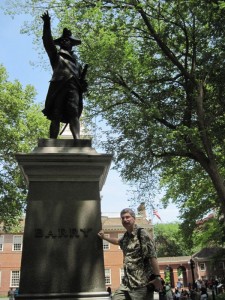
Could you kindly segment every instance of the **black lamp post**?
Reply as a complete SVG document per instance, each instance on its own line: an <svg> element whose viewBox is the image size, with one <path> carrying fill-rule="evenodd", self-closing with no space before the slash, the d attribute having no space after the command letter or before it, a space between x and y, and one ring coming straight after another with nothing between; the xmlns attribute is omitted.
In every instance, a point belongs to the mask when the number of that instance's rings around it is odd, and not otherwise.
<svg viewBox="0 0 225 300"><path fill-rule="evenodd" d="M191 260L190 258L190 266L192 275L193 287L194 289L195 287L195 278L194 273L195 263L192 258Z"/></svg>

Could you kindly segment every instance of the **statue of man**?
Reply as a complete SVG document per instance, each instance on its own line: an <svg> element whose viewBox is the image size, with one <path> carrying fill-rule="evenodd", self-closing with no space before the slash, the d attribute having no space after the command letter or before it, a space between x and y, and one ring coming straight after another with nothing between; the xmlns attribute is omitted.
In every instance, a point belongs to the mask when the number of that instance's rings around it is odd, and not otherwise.
<svg viewBox="0 0 225 300"><path fill-rule="evenodd" d="M64 28L62 36L60 38L53 40L51 32L51 25L49 13L45 12L41 17L44 23L43 28L43 43L46 51L49 57L53 72L45 103L45 107L43 110L44 115L51 121L50 128L50 138L56 139L59 133L60 127L60 121L69 125L74 139L80 139L80 124L79 119L83 109L83 101L82 96L83 92L87 91L87 84L85 77L87 69L87 64L83 69L72 49L73 47L81 44L80 40L73 37L70 30ZM60 47L59 51L56 46Z"/></svg>

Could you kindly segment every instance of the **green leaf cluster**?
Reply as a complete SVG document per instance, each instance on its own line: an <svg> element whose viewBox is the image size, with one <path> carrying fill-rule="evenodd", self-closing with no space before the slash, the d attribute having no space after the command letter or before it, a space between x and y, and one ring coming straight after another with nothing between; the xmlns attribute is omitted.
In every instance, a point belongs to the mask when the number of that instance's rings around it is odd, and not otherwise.
<svg viewBox="0 0 225 300"><path fill-rule="evenodd" d="M0 64L0 132L1 132L0 147L0 222L3 222L5 230L8 230L17 223L23 214L26 207L26 196L27 190L16 160L14 155L17 153L26 153L32 150L36 145L38 138L46 137L47 122L42 114L39 106L33 102L36 94L36 93L33 87L28 84L24 89L22 86L17 80L13 82L8 81L8 76L4 67Z"/></svg>
<svg viewBox="0 0 225 300"><path fill-rule="evenodd" d="M158 224L154 225L154 235L157 253L158 258L159 257L172 257L181 256L192 255L193 253L191 248L186 245L185 241L186 237L182 235L182 234L179 227L179 223L168 223L166 224Z"/></svg>

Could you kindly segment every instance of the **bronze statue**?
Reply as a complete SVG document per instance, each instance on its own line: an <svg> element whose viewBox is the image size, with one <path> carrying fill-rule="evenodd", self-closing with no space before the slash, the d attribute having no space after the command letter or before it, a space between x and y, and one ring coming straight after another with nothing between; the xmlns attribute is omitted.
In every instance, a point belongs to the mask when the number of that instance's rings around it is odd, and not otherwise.
<svg viewBox="0 0 225 300"><path fill-rule="evenodd" d="M73 37L70 30L64 28L62 36L60 38L53 40L51 32L51 25L49 13L45 12L41 17L44 23L43 28L43 43L46 51L49 57L53 72L45 103L45 107L43 110L44 115L51 121L50 128L50 138L57 138L60 130L60 121L69 125L74 139L80 139L80 124L79 119L83 109L83 93L87 91L87 84L85 77L87 70L87 64L83 69L79 62L77 56L73 53L72 48L81 44L80 40ZM59 51L56 46L60 47Z"/></svg>

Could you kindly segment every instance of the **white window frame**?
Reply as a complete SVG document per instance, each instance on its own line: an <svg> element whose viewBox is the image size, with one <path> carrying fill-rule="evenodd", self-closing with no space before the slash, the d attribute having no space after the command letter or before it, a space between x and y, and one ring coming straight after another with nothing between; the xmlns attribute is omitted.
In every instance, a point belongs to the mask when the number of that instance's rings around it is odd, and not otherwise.
<svg viewBox="0 0 225 300"><path fill-rule="evenodd" d="M104 240L103 241L103 250L106 251L110 249L110 243L108 241ZM108 234L104 234L104 236L109 238L111 236Z"/></svg>
<svg viewBox="0 0 225 300"><path fill-rule="evenodd" d="M10 287L17 288L15 287L19 287L20 275L20 271L18 270L13 270L12 272L11 270Z"/></svg>
<svg viewBox="0 0 225 300"><path fill-rule="evenodd" d="M103 271L105 271L105 285L111 285L111 269L107 268Z"/></svg>
<svg viewBox="0 0 225 300"><path fill-rule="evenodd" d="M0 251L3 251L4 241L4 235L0 235Z"/></svg>
<svg viewBox="0 0 225 300"><path fill-rule="evenodd" d="M120 271L120 283L121 285L124 277L124 268L121 268Z"/></svg>
<svg viewBox="0 0 225 300"><path fill-rule="evenodd" d="M22 251L22 246L23 236L21 235L14 235L13 238L12 251Z"/></svg>
<svg viewBox="0 0 225 300"><path fill-rule="evenodd" d="M199 267L200 271L206 271L206 264L204 263L199 263Z"/></svg>

